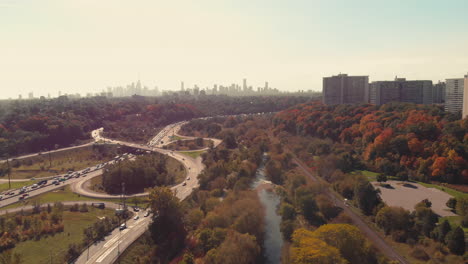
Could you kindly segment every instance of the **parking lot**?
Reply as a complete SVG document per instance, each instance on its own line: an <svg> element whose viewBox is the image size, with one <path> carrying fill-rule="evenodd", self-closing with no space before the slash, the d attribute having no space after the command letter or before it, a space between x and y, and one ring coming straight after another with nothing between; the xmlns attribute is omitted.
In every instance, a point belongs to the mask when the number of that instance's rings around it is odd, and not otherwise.
<svg viewBox="0 0 468 264"><path fill-rule="evenodd" d="M381 190L381 197L386 204L390 206L398 206L408 210L413 211L415 205L424 199L427 199L432 202L432 210L437 214L441 216L454 216L455 214L450 211L446 204L449 198L452 198L452 196L440 190L433 188L428 188L416 183L409 183L398 181L388 181L385 183L389 184L389 187L383 187L377 182L372 182L373 186Z"/></svg>

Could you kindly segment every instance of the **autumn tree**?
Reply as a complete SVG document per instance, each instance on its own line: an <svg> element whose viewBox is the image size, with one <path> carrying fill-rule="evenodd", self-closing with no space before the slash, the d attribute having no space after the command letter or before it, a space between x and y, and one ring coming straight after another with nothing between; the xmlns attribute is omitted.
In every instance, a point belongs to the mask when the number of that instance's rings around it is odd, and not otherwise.
<svg viewBox="0 0 468 264"><path fill-rule="evenodd" d="M379 227L383 229L387 235L394 231L402 230L406 230L412 225L410 212L400 207L392 207L386 206L379 210L376 216L375 221Z"/></svg>
<svg viewBox="0 0 468 264"><path fill-rule="evenodd" d="M290 249L291 259L293 264L344 264L348 262L340 255L340 251L335 247L328 244L322 240L313 236L313 232L303 229L299 229L294 232L292 240L292 245Z"/></svg>
<svg viewBox="0 0 468 264"><path fill-rule="evenodd" d="M338 249L342 257L351 263L375 263L376 258L370 247L370 246L362 234L357 227L347 224L328 224L320 227L312 233L312 237L317 238Z"/></svg>

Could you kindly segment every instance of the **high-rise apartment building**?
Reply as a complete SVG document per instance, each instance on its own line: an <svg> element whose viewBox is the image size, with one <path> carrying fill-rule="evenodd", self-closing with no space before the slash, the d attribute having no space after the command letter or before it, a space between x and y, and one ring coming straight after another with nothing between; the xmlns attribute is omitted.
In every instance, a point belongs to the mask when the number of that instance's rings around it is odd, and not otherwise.
<svg viewBox="0 0 468 264"><path fill-rule="evenodd" d="M466 118L468 115L468 72L467 75L464 76L464 86L463 103L462 101L463 107L462 114L462 118Z"/></svg>
<svg viewBox="0 0 468 264"><path fill-rule="evenodd" d="M465 79L461 78L455 78L451 79L446 79L446 93L445 110L449 112L455 113L461 111L463 106L463 99L464 85Z"/></svg>
<svg viewBox="0 0 468 264"><path fill-rule="evenodd" d="M432 81L422 80L407 81L405 78L395 78L395 81L380 81L372 82L369 87L370 103L380 105L392 102L405 102L419 104L433 104L433 92Z"/></svg>
<svg viewBox="0 0 468 264"><path fill-rule="evenodd" d="M442 82L440 81L436 84L434 84L433 89L433 103L437 104L444 103L445 101L445 94L446 86L445 82Z"/></svg>
<svg viewBox="0 0 468 264"><path fill-rule="evenodd" d="M326 77L323 78L323 103L328 105L341 104L368 103L369 99L369 80L368 76L349 76L346 74L340 74L336 76Z"/></svg>

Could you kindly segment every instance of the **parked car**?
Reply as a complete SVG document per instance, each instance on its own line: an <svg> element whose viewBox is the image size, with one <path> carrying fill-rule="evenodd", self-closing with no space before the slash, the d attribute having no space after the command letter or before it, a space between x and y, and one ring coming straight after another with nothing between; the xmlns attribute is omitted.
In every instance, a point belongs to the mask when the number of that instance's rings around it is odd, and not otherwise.
<svg viewBox="0 0 468 264"><path fill-rule="evenodd" d="M139 216L137 215L132 219L137 220L139 219Z"/></svg>
<svg viewBox="0 0 468 264"><path fill-rule="evenodd" d="M126 224L124 223L119 226L119 230L123 230L126 229Z"/></svg>

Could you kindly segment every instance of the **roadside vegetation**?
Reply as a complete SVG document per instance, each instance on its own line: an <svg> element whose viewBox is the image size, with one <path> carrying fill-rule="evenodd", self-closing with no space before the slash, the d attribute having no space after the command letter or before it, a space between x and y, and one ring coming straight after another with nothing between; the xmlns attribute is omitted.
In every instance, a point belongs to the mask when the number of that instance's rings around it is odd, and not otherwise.
<svg viewBox="0 0 468 264"><path fill-rule="evenodd" d="M51 176L65 173L70 170L74 171L83 169L101 163L111 160L119 151L117 146L111 145L93 145L80 148L51 153L52 154L41 154L36 156L23 159L14 160L10 162L10 177L13 179L27 179ZM4 179L8 179L8 167L6 163L0 163L0 176Z"/></svg>
<svg viewBox="0 0 468 264"><path fill-rule="evenodd" d="M165 146L164 145L164 149L168 149L178 151L190 151L202 149L212 147L213 145L212 141L208 140L204 140L203 138L199 138L195 139L187 140L182 140L180 139L172 143Z"/></svg>
<svg viewBox="0 0 468 264"><path fill-rule="evenodd" d="M87 245L87 237L91 239L97 239L99 235L105 234L117 225L117 219L115 218L113 210L103 209L99 209L84 205L77 204L71 207L65 207L58 201L54 206L42 207L37 206L31 211L22 211L17 213L0 216L0 230L2 235L0 239L2 247L0 249L0 257L3 259L11 255L13 263L63 263L75 259ZM88 228L87 232L83 231ZM103 228L99 227L103 224Z"/></svg>

